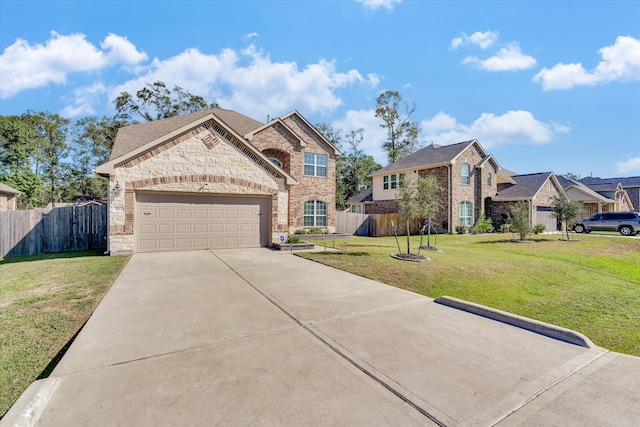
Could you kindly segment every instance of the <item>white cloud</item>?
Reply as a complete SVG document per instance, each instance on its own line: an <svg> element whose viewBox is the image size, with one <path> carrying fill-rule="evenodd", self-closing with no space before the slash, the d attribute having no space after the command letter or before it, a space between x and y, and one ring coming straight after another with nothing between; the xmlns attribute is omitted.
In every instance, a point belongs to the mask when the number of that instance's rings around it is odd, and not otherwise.
<svg viewBox="0 0 640 427"><path fill-rule="evenodd" d="M373 156L376 161L382 165L387 165L387 157L382 147L386 139L386 131L380 126L381 120L375 116L375 109L369 110L349 110L342 119L335 121L330 125L337 129L341 129L346 133L353 130L364 129L364 138L359 148L366 154Z"/></svg>
<svg viewBox="0 0 640 427"><path fill-rule="evenodd" d="M461 36L457 37L452 40L450 45L451 49L456 49L461 46L470 45L474 45L478 46L482 49L486 49L492 45L497 41L500 32L494 31L486 31L484 32L476 32L469 36L463 32Z"/></svg>
<svg viewBox="0 0 640 427"><path fill-rule="evenodd" d="M145 53L136 49L134 45L125 38L110 33L101 44L102 51L87 40L84 34L61 35L52 31L51 38L44 44L30 45L27 41L20 39L6 48L0 58L0 98L7 98L23 90L45 86L51 83L64 84L69 73L93 71L109 66L120 64L132 65L144 61L147 57Z"/></svg>
<svg viewBox="0 0 640 427"><path fill-rule="evenodd" d="M335 61L320 59L317 63L307 64L301 69L296 62L273 62L268 55L252 46L242 50L225 49L218 54L205 54L196 49L189 49L174 57L164 60L155 59L145 74L114 88L111 92L112 99L119 95L122 91L135 92L146 84L160 80L171 86L177 85L192 93L199 94L225 108L241 111L245 114L260 120L266 120L267 115L274 117L287 112L294 106L304 114L331 112L341 105L342 101L335 92L339 89L354 84L377 85L379 78L369 73L365 79L358 70L353 69L343 72L336 70Z"/></svg>
<svg viewBox="0 0 640 427"><path fill-rule="evenodd" d="M636 158L631 158L627 160L616 163L616 169L618 173L628 175L640 174L640 157L634 157Z"/></svg>
<svg viewBox="0 0 640 427"><path fill-rule="evenodd" d="M640 40L627 36L619 36L613 45L602 48L599 51L602 59L593 71L586 70L581 63L572 63L568 64L560 63L549 69L544 68L534 77L534 81L542 84L543 90L548 91L553 90L568 89L578 86L591 86L609 83L613 81L640 81Z"/></svg>
<svg viewBox="0 0 640 427"><path fill-rule="evenodd" d="M97 82L87 87L81 87L73 90L73 97L74 95L73 105L68 105L60 112L61 116L68 118L72 118L80 116L84 116L95 115L96 113L94 106L100 102L108 90L102 82Z"/></svg>
<svg viewBox="0 0 640 427"><path fill-rule="evenodd" d="M496 55L484 60L481 60L474 56L468 57L463 60L463 64L473 64L486 71L504 71L523 70L531 68L537 64L536 59L531 56L522 53L518 44L514 42L505 47L501 48Z"/></svg>
<svg viewBox="0 0 640 427"><path fill-rule="evenodd" d="M483 113L472 123L468 125L458 123L454 117L442 112L437 113L433 118L425 120L420 123L421 131L421 139L438 144L445 145L472 139L478 139L483 146L488 149L499 145L510 144L543 144L551 141L559 135L570 132L570 127L555 123L546 123L539 121L529 111L517 110L498 116L491 113Z"/></svg>
<svg viewBox="0 0 640 427"><path fill-rule="evenodd" d="M383 7L389 10L393 9L395 4L398 4L402 2L402 0L356 0L356 2L363 4L364 7L372 10L376 10Z"/></svg>

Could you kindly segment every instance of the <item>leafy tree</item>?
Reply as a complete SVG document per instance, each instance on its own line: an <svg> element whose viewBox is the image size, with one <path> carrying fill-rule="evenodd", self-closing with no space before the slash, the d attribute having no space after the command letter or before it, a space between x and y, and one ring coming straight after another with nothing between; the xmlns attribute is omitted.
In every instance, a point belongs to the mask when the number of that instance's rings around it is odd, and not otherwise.
<svg viewBox="0 0 640 427"><path fill-rule="evenodd" d="M124 122L131 123L135 123L135 118L139 117L147 121L152 121L219 107L217 103L208 104L202 96L191 94L179 86L175 86L170 90L162 81L157 81L152 84L148 84L143 88L137 91L134 97L125 91L118 96L115 101L115 108L117 112L116 118Z"/></svg>
<svg viewBox="0 0 640 427"><path fill-rule="evenodd" d="M569 224L576 221L582 215L583 209L583 205L576 201L570 199L564 193L563 195L554 197L552 207L551 205L551 210L556 219L565 225L565 230L568 241L570 239L569 232Z"/></svg>
<svg viewBox="0 0 640 427"><path fill-rule="evenodd" d="M47 112L27 112L24 118L32 127L35 132L35 143L37 150L35 172L40 173L48 180L50 195L50 202L55 206L55 202L60 200L60 188L59 184L61 176L60 169L61 161L67 153L68 147L66 142L69 120L58 115Z"/></svg>
<svg viewBox="0 0 640 427"><path fill-rule="evenodd" d="M410 105L406 102L402 102L403 98L398 91L384 91L376 100L375 116L381 119L383 123L379 125L387 130L387 140L383 145L388 157L389 163L393 163L398 159L414 152L418 144L418 123L410 121L410 117L416 109L415 104ZM404 114L401 114L401 105L404 105Z"/></svg>
<svg viewBox="0 0 640 427"><path fill-rule="evenodd" d="M512 208L509 217L510 229L515 232L519 234L521 240L525 240L526 235L531 232L531 222L530 217L529 206L528 202L524 201L518 201Z"/></svg>
<svg viewBox="0 0 640 427"><path fill-rule="evenodd" d="M402 179L400 182L397 201L399 210L400 217L406 222L407 236L407 253L411 254L410 245L410 221L414 219L421 219L427 223L427 227L430 231L430 225L441 206L441 202L439 196L441 189L435 176L429 175L425 177L418 177L414 179L409 178ZM428 246L430 246L430 232L428 230Z"/></svg>
<svg viewBox="0 0 640 427"><path fill-rule="evenodd" d="M574 173L569 172L563 175L563 176L568 179L576 180L576 181L580 179L578 175Z"/></svg>

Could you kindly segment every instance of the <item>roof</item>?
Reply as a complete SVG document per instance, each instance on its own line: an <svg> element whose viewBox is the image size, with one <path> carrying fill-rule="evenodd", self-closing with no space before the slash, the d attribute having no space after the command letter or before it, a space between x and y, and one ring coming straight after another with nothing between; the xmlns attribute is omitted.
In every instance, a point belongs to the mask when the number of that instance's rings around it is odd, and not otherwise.
<svg viewBox="0 0 640 427"><path fill-rule="evenodd" d="M475 139L454 144L443 146L432 144L404 157L385 167L374 172L373 175L411 169L430 167L447 164L449 164L462 152L471 145L478 142Z"/></svg>
<svg viewBox="0 0 640 427"><path fill-rule="evenodd" d="M556 176L562 188L566 191L573 188L597 200L608 202L613 200L595 191L586 185L579 181L564 177L565 176Z"/></svg>
<svg viewBox="0 0 640 427"><path fill-rule="evenodd" d="M208 115L212 115L225 124L239 135L244 135L264 124L258 121L233 111L220 109L210 109L189 114L143 123L122 127L118 131L110 157L110 160L115 159L168 134L192 123Z"/></svg>
<svg viewBox="0 0 640 427"><path fill-rule="evenodd" d="M634 177L623 177L607 178L591 177L587 177L580 179L582 183L589 186L599 184L610 184L608 189L615 189L619 182L624 188L640 187L640 176L636 176Z"/></svg>
<svg viewBox="0 0 640 427"><path fill-rule="evenodd" d="M511 178L515 180L516 184L499 191L493 199L497 201L518 200L528 200L533 198L538 192L543 185L550 177L554 176L553 172L544 172L540 173L521 175L515 175Z"/></svg>
<svg viewBox="0 0 640 427"><path fill-rule="evenodd" d="M21 192L5 184L1 183L0 184L0 193L11 194L21 194Z"/></svg>
<svg viewBox="0 0 640 427"><path fill-rule="evenodd" d="M347 202L348 204L369 203L373 202L373 196L372 187L368 187L368 188L353 196L348 199Z"/></svg>

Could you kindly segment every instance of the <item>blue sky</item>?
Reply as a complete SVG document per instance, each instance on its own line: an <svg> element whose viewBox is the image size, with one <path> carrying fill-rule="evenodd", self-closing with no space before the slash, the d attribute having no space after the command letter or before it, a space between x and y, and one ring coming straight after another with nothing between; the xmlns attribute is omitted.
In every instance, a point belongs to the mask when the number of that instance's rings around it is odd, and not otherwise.
<svg viewBox="0 0 640 427"><path fill-rule="evenodd" d="M420 142L444 145L475 138L506 168L522 174L549 171L606 177L640 175L640 1L420 1L416 0L268 1L66 1L0 0L0 115L22 114L28 110L55 112L69 118L114 114L113 99L122 91L133 92L156 79L182 88L263 122L296 109L312 123L328 123L347 132L363 127L365 138L360 148L386 166L381 147L385 134L373 112L376 98L384 90L396 90L417 107L411 118L420 124Z"/></svg>

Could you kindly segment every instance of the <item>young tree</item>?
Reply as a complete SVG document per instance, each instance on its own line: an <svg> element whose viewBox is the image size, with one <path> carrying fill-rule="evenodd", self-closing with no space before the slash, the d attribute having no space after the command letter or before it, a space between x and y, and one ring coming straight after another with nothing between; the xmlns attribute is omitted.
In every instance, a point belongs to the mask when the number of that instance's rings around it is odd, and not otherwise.
<svg viewBox="0 0 640 427"><path fill-rule="evenodd" d="M512 208L509 217L510 229L518 233L520 237L520 240L525 240L526 235L531 232L531 222L530 217L529 206L528 202L524 201L518 201Z"/></svg>
<svg viewBox="0 0 640 427"><path fill-rule="evenodd" d="M565 195L563 195L554 197L551 209L553 214L557 220L564 224L567 240L570 240L569 231L569 224L576 221L582 213L584 207L579 202L571 200Z"/></svg>
<svg viewBox="0 0 640 427"><path fill-rule="evenodd" d="M143 88L136 92L135 97L127 92L122 92L116 99L114 103L117 113L116 118L124 122L131 123L135 123L135 117L139 117L147 121L157 120L180 115L220 107L217 103L207 103L203 97L186 92L182 87L174 86L172 90L167 88L166 84L160 81L157 81L152 84L148 84Z"/></svg>
<svg viewBox="0 0 640 427"><path fill-rule="evenodd" d="M381 119L383 123L379 125L387 130L387 140L383 145L388 157L389 163L393 163L400 158L412 153L417 148L418 142L418 123L410 121L410 117L416 108L415 103L410 107L407 102L402 103L403 98L398 91L384 91L376 100L375 116ZM404 107L404 115L400 110L402 104Z"/></svg>
<svg viewBox="0 0 640 427"><path fill-rule="evenodd" d="M400 182L397 201L399 210L400 217L406 222L407 236L407 253L411 254L410 245L410 222L414 219L419 219L428 222L429 227L440 207L440 201L438 197L441 190L435 177L431 175L425 177L409 178L402 179ZM430 245L430 239L427 244Z"/></svg>

